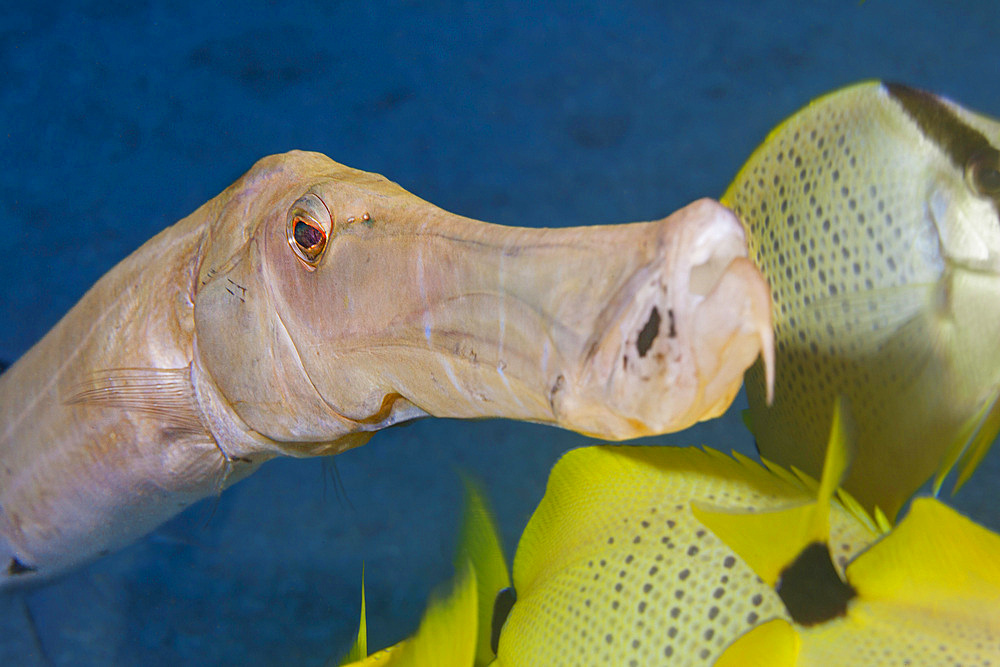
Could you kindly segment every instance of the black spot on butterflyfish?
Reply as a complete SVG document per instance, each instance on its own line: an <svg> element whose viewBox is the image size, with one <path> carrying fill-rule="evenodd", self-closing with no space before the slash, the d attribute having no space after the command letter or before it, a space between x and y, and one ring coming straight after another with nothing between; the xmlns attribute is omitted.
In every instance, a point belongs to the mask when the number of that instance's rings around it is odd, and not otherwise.
<svg viewBox="0 0 1000 667"><path fill-rule="evenodd" d="M11 576L19 575L29 573L36 571L35 567L27 565L23 563L15 557L12 557L7 569L7 574Z"/></svg>
<svg viewBox="0 0 1000 667"><path fill-rule="evenodd" d="M811 626L846 614L848 602L856 595L856 591L841 579L831 560L828 546L821 542L813 542L805 548L793 562L782 571L777 588L778 593L793 620L800 625Z"/></svg>
<svg viewBox="0 0 1000 667"><path fill-rule="evenodd" d="M983 134L963 121L938 97L929 93L898 84L886 83L886 88L891 96L900 103L907 113L920 128L924 135L942 149L957 168L963 171L973 159L996 166L1000 163L1000 153Z"/></svg>
<svg viewBox="0 0 1000 667"><path fill-rule="evenodd" d="M653 341L658 334L661 322L661 317L657 308L654 306L646 323L643 327L638 336L636 345L640 357L644 357L647 353L652 345Z"/></svg>
<svg viewBox="0 0 1000 667"><path fill-rule="evenodd" d="M512 608L516 601L516 590L512 587L506 587L499 591L495 599L492 617L491 628L491 648L494 654L497 655L500 634L504 624Z"/></svg>

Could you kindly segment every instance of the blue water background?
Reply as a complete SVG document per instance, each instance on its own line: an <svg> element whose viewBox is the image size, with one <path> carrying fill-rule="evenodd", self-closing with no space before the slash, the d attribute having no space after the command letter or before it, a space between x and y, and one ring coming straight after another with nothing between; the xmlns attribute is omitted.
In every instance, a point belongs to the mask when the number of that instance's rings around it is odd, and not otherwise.
<svg viewBox="0 0 1000 667"><path fill-rule="evenodd" d="M890 78L946 94L972 108L1000 115L1000 11L993 0L978 2L512 2L151 2L120 0L67 3L4 2L0 6L0 359L13 360L39 339L100 275L150 237L221 191L261 156L294 148L318 150L350 166L384 174L417 195L456 213L509 225L546 226L584 225L660 218L698 197L719 194L772 126L816 95L864 78ZM462 489L456 471L467 470L484 482L511 553L557 456L587 439L546 427L502 422L425 421L376 436L370 444L335 459L347 498L337 493L329 461L275 461L213 502L203 502L133 546L37 590L0 597L0 665L315 665L346 648L355 629L362 563L366 565L370 642L379 648L413 630L431 588L449 577ZM998 528L999 447L955 503L978 520ZM725 419L653 441L751 450L750 440L733 409Z"/></svg>

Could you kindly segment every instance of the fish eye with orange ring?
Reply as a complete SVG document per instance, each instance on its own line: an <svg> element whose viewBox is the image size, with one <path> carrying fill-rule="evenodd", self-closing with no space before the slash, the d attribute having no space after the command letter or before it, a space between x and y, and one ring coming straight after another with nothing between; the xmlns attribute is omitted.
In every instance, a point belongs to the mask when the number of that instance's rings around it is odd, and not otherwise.
<svg viewBox="0 0 1000 667"><path fill-rule="evenodd" d="M332 217L324 202L315 194L309 193L298 199L289 209L286 226L286 235L288 243L297 258L309 271L315 270L324 253L333 230Z"/></svg>

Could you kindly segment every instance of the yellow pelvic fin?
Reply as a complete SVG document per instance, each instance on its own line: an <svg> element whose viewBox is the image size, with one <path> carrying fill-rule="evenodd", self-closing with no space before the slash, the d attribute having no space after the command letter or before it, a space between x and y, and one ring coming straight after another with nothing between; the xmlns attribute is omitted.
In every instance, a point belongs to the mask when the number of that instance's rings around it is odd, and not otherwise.
<svg viewBox="0 0 1000 667"><path fill-rule="evenodd" d="M510 575L493 517L484 496L476 484L470 477L462 475L465 488L465 506L460 534L460 544L456 557L455 568L459 571L466 559L472 563L476 577L478 608L478 626L475 665L486 665L495 658L491 645L491 623L495 598L500 590L510 586Z"/></svg>
<svg viewBox="0 0 1000 667"><path fill-rule="evenodd" d="M973 473L989 450L1000 429L1000 388L992 395L962 429L945 454L941 465L935 476L933 484L933 492L937 496L946 476L958 464L959 472L953 489L953 493L958 491Z"/></svg>
<svg viewBox="0 0 1000 667"><path fill-rule="evenodd" d="M360 617L358 633L354 643L349 651L338 664L342 667L349 664L360 660L368 656L367 647L366 611L364 578L364 566L362 572Z"/></svg>
<svg viewBox="0 0 1000 667"><path fill-rule="evenodd" d="M977 624L987 623L996 635L1000 630L1000 536L982 527L933 498L916 498L909 512L890 534L874 545L847 567L847 579L866 600L883 600L930 610L936 615L945 614L968 619Z"/></svg>
<svg viewBox="0 0 1000 667"><path fill-rule="evenodd" d="M775 586L782 572L812 543L828 543L830 527L829 519L831 502L840 483L844 478L853 455L853 424L842 399L838 398L834 406L833 423L824 464L823 475L818 488L816 501L784 509L751 513L713 508L700 503L692 503L692 510L696 518L732 549L770 586Z"/></svg>
<svg viewBox="0 0 1000 667"><path fill-rule="evenodd" d="M755 627L740 637L727 648L715 663L715 667L793 667L797 662L801 640L792 625L779 617Z"/></svg>

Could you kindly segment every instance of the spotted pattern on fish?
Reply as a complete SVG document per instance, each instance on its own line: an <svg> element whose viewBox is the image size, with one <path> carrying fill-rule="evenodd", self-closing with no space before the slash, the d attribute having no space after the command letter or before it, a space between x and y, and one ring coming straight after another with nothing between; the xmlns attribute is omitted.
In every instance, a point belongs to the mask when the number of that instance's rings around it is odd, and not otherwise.
<svg viewBox="0 0 1000 667"><path fill-rule="evenodd" d="M518 597L501 632L497 662L501 665L621 664L646 665L680 660L686 664L711 664L731 641L769 618L792 619L776 590L766 585L734 552L692 515L691 503L702 502L739 511L771 509L810 499L816 488L787 473L775 474L752 462L692 448L612 447L571 451L553 470L546 496L526 530L515 559L514 582ZM875 537L874 527L860 522L839 504L832 513L832 542L838 555L834 562L838 571ZM616 457L623 457L628 464L617 464Z"/></svg>
<svg viewBox="0 0 1000 667"><path fill-rule="evenodd" d="M985 428L982 443L969 442L1000 393L1000 354L993 343L1000 334L1000 227L995 200L1000 184L995 144L1000 144L1000 124L935 96L898 85L867 82L819 98L776 128L746 163L722 199L746 225L750 255L770 282L776 350L775 401L767 407L760 367L747 373L747 389L754 432L762 455L784 465L793 465L817 477L820 472L834 397L846 395L859 426L858 456L844 485L869 509L879 506L892 518L910 495L933 474L943 475L961 457L962 476L969 474L997 430Z"/></svg>

